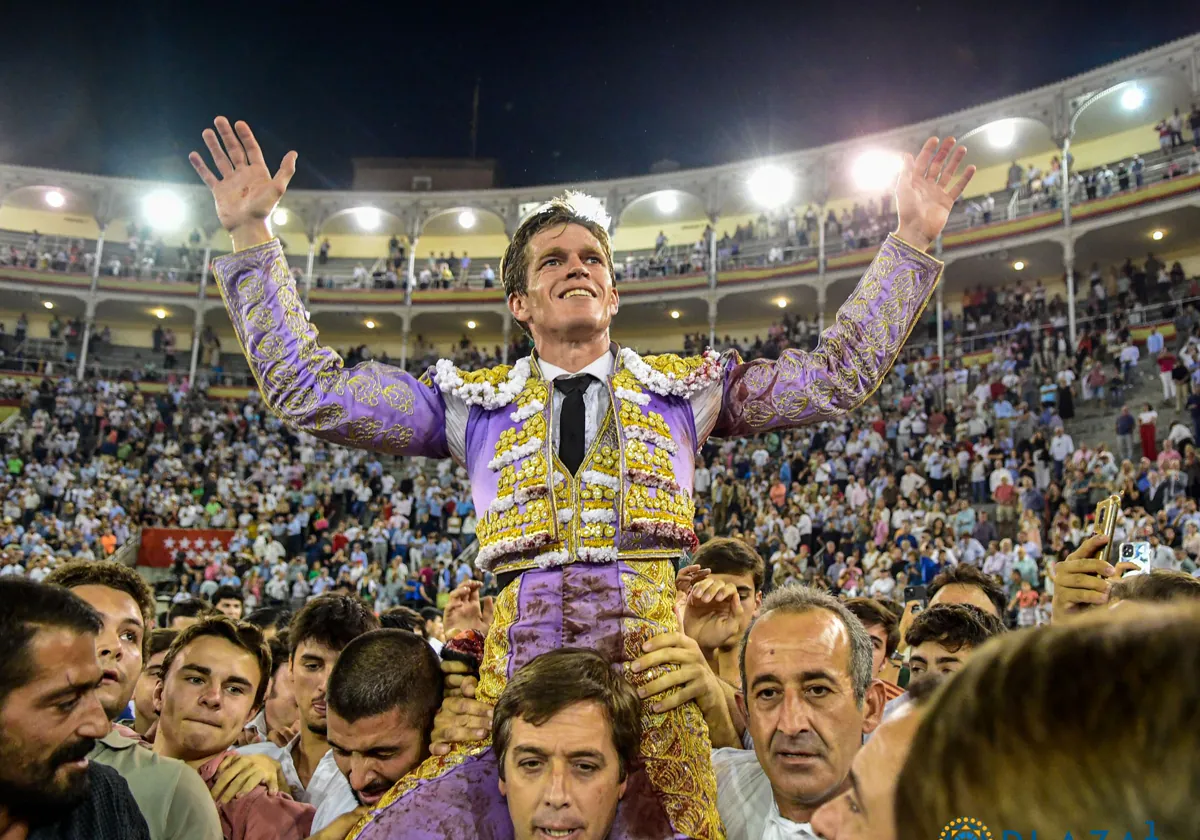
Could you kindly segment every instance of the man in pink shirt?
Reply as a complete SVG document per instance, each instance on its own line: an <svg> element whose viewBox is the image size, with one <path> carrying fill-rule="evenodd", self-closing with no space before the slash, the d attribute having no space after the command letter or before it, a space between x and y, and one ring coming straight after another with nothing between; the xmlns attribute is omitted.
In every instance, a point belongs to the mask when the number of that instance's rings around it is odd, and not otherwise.
<svg viewBox="0 0 1200 840"><path fill-rule="evenodd" d="M160 680L154 691L154 702L160 717L154 752L181 760L195 769L211 790L216 781L217 771L241 732L263 704L266 687L271 674L271 653L258 627L221 616L208 617L181 632L169 648L163 661ZM309 836L315 809L284 794L271 794L262 784L244 796L217 806L225 840L298 840Z"/></svg>

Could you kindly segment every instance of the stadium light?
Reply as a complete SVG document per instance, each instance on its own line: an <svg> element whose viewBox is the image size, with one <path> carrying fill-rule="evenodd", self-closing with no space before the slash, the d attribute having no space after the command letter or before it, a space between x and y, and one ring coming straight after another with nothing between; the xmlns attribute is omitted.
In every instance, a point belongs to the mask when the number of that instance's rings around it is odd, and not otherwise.
<svg viewBox="0 0 1200 840"><path fill-rule="evenodd" d="M669 314L672 319L678 319L681 317L681 313L677 310L671 310Z"/></svg>
<svg viewBox="0 0 1200 840"><path fill-rule="evenodd" d="M457 220L460 227L466 230L472 229L477 224L477 217L474 211L468 209L462 211L458 216Z"/></svg>
<svg viewBox="0 0 1200 840"><path fill-rule="evenodd" d="M1011 119L1002 119L989 124L986 130L986 134L989 144L996 149L1005 149L1012 145L1015 138L1015 121Z"/></svg>
<svg viewBox="0 0 1200 840"><path fill-rule="evenodd" d="M359 226L365 230L372 231L377 229L381 223L381 213L377 208L366 206L362 207L354 208L352 212Z"/></svg>
<svg viewBox="0 0 1200 840"><path fill-rule="evenodd" d="M852 166L852 177L856 186L863 191L878 191L892 186L901 168L901 158L898 154L874 150L866 152L859 156Z"/></svg>
<svg viewBox="0 0 1200 840"><path fill-rule="evenodd" d="M162 320L166 318L168 314L165 309L159 308L152 310L152 313L157 319Z"/></svg>
<svg viewBox="0 0 1200 840"><path fill-rule="evenodd" d="M65 197L59 190L51 190L46 192L44 198L46 204L55 209L63 207L65 203Z"/></svg>
<svg viewBox="0 0 1200 840"><path fill-rule="evenodd" d="M364 320L364 326L368 329L373 329L376 327L376 323L372 320Z"/></svg>
<svg viewBox="0 0 1200 840"><path fill-rule="evenodd" d="M1155 230L1152 234L1152 239L1156 241L1161 241L1165 235L1164 231L1160 230Z"/></svg>
<svg viewBox="0 0 1200 840"><path fill-rule="evenodd" d="M1144 104L1146 97L1144 90L1137 86L1130 86L1121 95L1121 104L1124 109L1128 111L1138 110Z"/></svg>
<svg viewBox="0 0 1200 840"><path fill-rule="evenodd" d="M272 222L278 226L287 226L289 219L289 212L284 208L280 207L275 210L272 215Z"/></svg>
<svg viewBox="0 0 1200 840"><path fill-rule="evenodd" d="M656 206L659 212L665 215L669 215L675 213L679 206L679 201L677 195L670 191L663 191L658 194L656 198Z"/></svg>
<svg viewBox="0 0 1200 840"><path fill-rule="evenodd" d="M473 330L477 327L477 322L473 320L468 320L466 323L467 328Z"/></svg>
<svg viewBox="0 0 1200 840"><path fill-rule="evenodd" d="M775 302L778 307L782 309L787 307L788 303L787 299L783 297L778 297Z"/></svg>
<svg viewBox="0 0 1200 840"><path fill-rule="evenodd" d="M1018 260L1013 263L1013 269L1017 271L1022 271L1026 266L1025 261Z"/></svg>
<svg viewBox="0 0 1200 840"><path fill-rule="evenodd" d="M44 301L43 306L48 310L54 309L55 305L52 301Z"/></svg>
<svg viewBox="0 0 1200 840"><path fill-rule="evenodd" d="M143 214L148 224L159 230L174 230L182 226L187 215L186 206L179 196L167 190L156 190L145 197L142 204Z"/></svg>
<svg viewBox="0 0 1200 840"><path fill-rule="evenodd" d="M795 177L791 171L771 163L760 167L751 174L747 182L748 190L753 201L766 209L774 209L782 206L791 199L795 186Z"/></svg>

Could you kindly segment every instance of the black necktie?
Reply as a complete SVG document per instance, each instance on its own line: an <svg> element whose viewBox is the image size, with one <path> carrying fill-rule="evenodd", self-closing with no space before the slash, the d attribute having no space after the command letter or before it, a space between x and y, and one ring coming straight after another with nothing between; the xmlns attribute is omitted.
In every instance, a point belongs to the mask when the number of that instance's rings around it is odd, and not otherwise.
<svg viewBox="0 0 1200 840"><path fill-rule="evenodd" d="M559 419L560 440L559 445L559 457L572 475L576 473L585 456L585 419L584 394L594 377L588 373L575 376L555 379L555 388L565 395Z"/></svg>

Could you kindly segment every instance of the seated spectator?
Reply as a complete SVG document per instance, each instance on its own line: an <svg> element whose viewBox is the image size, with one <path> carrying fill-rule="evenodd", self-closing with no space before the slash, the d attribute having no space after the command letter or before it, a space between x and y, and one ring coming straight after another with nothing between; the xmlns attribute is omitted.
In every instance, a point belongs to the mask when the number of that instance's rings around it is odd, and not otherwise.
<svg viewBox="0 0 1200 840"><path fill-rule="evenodd" d="M906 641L910 650L909 664L914 679L928 673L951 674L961 669L971 654L988 639L1005 632L1005 626L999 618L976 607L964 604L938 604L919 614L906 634Z"/></svg>
<svg viewBox="0 0 1200 840"><path fill-rule="evenodd" d="M986 647L931 700L914 739L921 747L910 751L897 785L895 814L898 840L922 840L937 836L953 820L968 815L987 826L1027 837L1083 836L1096 827L1123 836L1127 831L1143 837L1150 819L1157 837L1190 836L1195 830L1195 803L1200 796L1200 754L1187 734L1195 725L1195 697L1191 687L1200 684L1199 659L1179 653L1200 648L1200 615L1193 604L1124 609L1028 633L1013 634ZM1113 726L1114 709L1137 719ZM1089 780L1083 785L1062 785L1065 776ZM997 751L992 733L1009 733ZM1013 686L1020 687L1019 701L1014 703Z"/></svg>
<svg viewBox="0 0 1200 840"><path fill-rule="evenodd" d="M316 815L313 830L320 831L341 815L352 811L359 805L376 806L394 784L428 757L434 716L442 700L442 676L437 655L418 637L408 631L384 629L367 633L351 641L341 652L328 680L328 741L336 764L349 783L350 797L328 797Z"/></svg>
<svg viewBox="0 0 1200 840"><path fill-rule="evenodd" d="M132 700L134 711L134 719L131 728L147 741L154 742L154 725L159 717L153 699L153 692L160 678L162 662L170 645L177 635L176 631L164 629L155 629L150 632L146 642L144 664L136 682Z"/></svg>
<svg viewBox="0 0 1200 840"><path fill-rule="evenodd" d="M812 813L848 787L850 766L864 739L879 724L884 704L883 686L872 679L872 644L862 624L839 600L802 585L788 585L768 595L746 635L741 654L745 695L738 697L754 743L754 751L719 749L712 754L717 780L718 808L730 838L763 838L769 825L777 836L810 836Z"/></svg>
<svg viewBox="0 0 1200 840"><path fill-rule="evenodd" d="M328 593L312 599L295 615L289 630L290 670L299 716L299 733L283 747L268 743L248 744L237 749L243 755L265 755L279 763L294 797L319 809L326 798L332 796L344 799L348 794L348 783L338 768L327 741L327 680L340 651L352 640L365 633L379 628L379 621L358 598L340 593Z"/></svg>
<svg viewBox="0 0 1200 840"><path fill-rule="evenodd" d="M0 732L0 832L7 838L59 838L77 840L118 836L135 840L150 840L150 831L125 781L114 769L87 759L97 741L110 731L110 724L96 689L103 676L94 651L103 620L87 603L65 589L13 578L0 579L0 718L5 722Z"/></svg>
<svg viewBox="0 0 1200 840"><path fill-rule="evenodd" d="M210 617L181 632L167 652L154 696L160 715L153 751L159 755L183 761L198 772L210 789L216 788L218 768L237 755L230 750L263 701L271 671L270 651L257 627L223 617ZM218 804L223 836L228 840L256 840L263 839L297 840L308 837L315 808L271 791L261 783L238 798Z"/></svg>
<svg viewBox="0 0 1200 840"><path fill-rule="evenodd" d="M520 669L506 686L496 706L491 735L500 778L500 793L506 798L515 840L538 840L566 832L583 840L607 838L629 777L638 760L641 731L641 703L635 690L601 655L593 651L566 648L542 654Z"/></svg>
<svg viewBox="0 0 1200 840"><path fill-rule="evenodd" d="M59 566L45 581L70 590L87 602L101 618L101 626L96 638L95 654L101 669L101 678L96 693L111 722L123 717L133 719L126 711L142 669L144 633L154 614L154 599L145 581L131 569L113 561L76 561ZM210 840L220 836L219 818L208 790L198 776L183 762L157 755L116 728L97 740L89 758L113 768L126 780L155 840L182 838ZM131 729L123 732L136 735Z"/></svg>

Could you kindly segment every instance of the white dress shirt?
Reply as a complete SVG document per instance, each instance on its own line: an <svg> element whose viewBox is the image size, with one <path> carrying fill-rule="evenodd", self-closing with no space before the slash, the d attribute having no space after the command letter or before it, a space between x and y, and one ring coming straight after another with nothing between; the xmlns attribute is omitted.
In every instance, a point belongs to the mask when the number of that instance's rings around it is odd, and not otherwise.
<svg viewBox="0 0 1200 840"><path fill-rule="evenodd" d="M570 373L539 358L538 363L544 378L548 380L588 373L596 377L584 394L585 416L585 452L589 450L599 430L609 406L608 378L614 371L616 360L611 350L576 373ZM706 440L718 421L723 402L724 377L709 383L690 396L698 447ZM442 392L445 406L446 437L449 450L453 459L462 464L466 464L466 432L471 408L452 393ZM552 412L552 445L557 452L559 438L559 421L564 394L554 389Z"/></svg>
<svg viewBox="0 0 1200 840"><path fill-rule="evenodd" d="M808 823L797 823L782 817L776 804L770 782L752 750L724 748L712 751L712 761L717 783L717 800L718 810L725 827L727 840L820 840Z"/></svg>
<svg viewBox="0 0 1200 840"><path fill-rule="evenodd" d="M337 767L331 750L327 750L315 769L307 788L302 785L292 757L293 748L298 746L300 735L296 735L284 748L269 742L248 745L235 748L239 754L264 754L278 762L296 800L310 804L319 810L328 797L344 801L346 796L353 800L353 792L348 782Z"/></svg>

